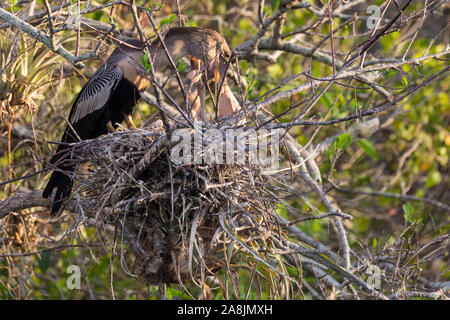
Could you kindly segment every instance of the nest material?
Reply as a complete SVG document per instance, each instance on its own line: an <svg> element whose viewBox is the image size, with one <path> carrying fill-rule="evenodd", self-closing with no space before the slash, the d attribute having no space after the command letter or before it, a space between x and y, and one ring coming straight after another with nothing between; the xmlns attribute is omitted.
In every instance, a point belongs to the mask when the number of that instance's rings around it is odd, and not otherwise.
<svg viewBox="0 0 450 320"><path fill-rule="evenodd" d="M170 161L170 146L167 142L161 121L157 122L145 130L118 132L99 139L81 143L75 153L79 162L90 160L88 175L78 171L76 193L84 192L83 197L93 200L89 210L99 220L106 224L116 226L123 234L135 258L133 272L151 284L170 283L184 283L190 279L203 283L207 275L212 275L225 266L230 267L230 257L237 252L251 252L258 257L265 255L265 242L273 233L280 234L274 209L277 199L271 191L272 185L256 165L227 165L223 164L177 165Z"/></svg>

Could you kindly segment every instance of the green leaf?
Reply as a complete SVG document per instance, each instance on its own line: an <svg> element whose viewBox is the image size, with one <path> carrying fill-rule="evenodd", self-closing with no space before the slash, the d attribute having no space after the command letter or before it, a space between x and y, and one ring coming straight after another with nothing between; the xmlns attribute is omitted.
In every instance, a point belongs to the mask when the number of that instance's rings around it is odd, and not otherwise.
<svg viewBox="0 0 450 320"><path fill-rule="evenodd" d="M41 258L38 265L42 273L45 273L46 271L50 266L52 254L53 253L49 250L50 251L45 251L41 254Z"/></svg>
<svg viewBox="0 0 450 320"><path fill-rule="evenodd" d="M276 212L277 210L278 215L280 215L280 216L285 218L288 217L288 211L285 205L282 204L278 204L277 207Z"/></svg>
<svg viewBox="0 0 450 320"><path fill-rule="evenodd" d="M251 85L254 79L254 73L253 68L249 68L251 69L249 71L246 80L247 78L247 84L250 85Z"/></svg>
<svg viewBox="0 0 450 320"><path fill-rule="evenodd" d="M355 217L354 222L354 228L358 233L363 234L369 229L371 222L371 220L363 216L359 217Z"/></svg>
<svg viewBox="0 0 450 320"><path fill-rule="evenodd" d="M414 208L412 204L408 202L402 206L403 212L404 210L404 215L405 221L409 223L413 223L414 221Z"/></svg>
<svg viewBox="0 0 450 320"><path fill-rule="evenodd" d="M181 61L179 55L177 58L177 69L179 72L182 71L186 70L187 66L186 64L185 64Z"/></svg>
<svg viewBox="0 0 450 320"><path fill-rule="evenodd" d="M372 142L366 139L361 139L355 143L368 155L375 161L378 161L378 157L375 146L374 146Z"/></svg>
<svg viewBox="0 0 450 320"><path fill-rule="evenodd" d="M330 161L332 161L334 154L336 150L337 146L336 140L335 140L332 145L331 148L327 148L328 154L329 152Z"/></svg>
<svg viewBox="0 0 450 320"><path fill-rule="evenodd" d="M372 240L372 247L374 250L377 246L377 240L378 239L374 238Z"/></svg>
<svg viewBox="0 0 450 320"><path fill-rule="evenodd" d="M192 300L192 298L188 295L183 292L180 291L175 288L167 288L166 292L166 296L169 300L173 299L174 296L177 297L181 298L185 300Z"/></svg>
<svg viewBox="0 0 450 320"><path fill-rule="evenodd" d="M350 134L342 134L336 138L336 147L341 150L344 150L350 146L352 141L352 138Z"/></svg>
<svg viewBox="0 0 450 320"><path fill-rule="evenodd" d="M272 0L271 3L272 7L272 11L274 12L278 10L280 2L280 0Z"/></svg>
<svg viewBox="0 0 450 320"><path fill-rule="evenodd" d="M16 0L10 0L10 5L12 9L12 13L13 12L20 10L20 7L16 5L18 1Z"/></svg>
<svg viewBox="0 0 450 320"><path fill-rule="evenodd" d="M147 51L145 55L140 57L141 62L143 67L144 67L147 72L149 72L151 68L151 62L150 57Z"/></svg>
<svg viewBox="0 0 450 320"><path fill-rule="evenodd" d="M406 77L402 77L402 83L405 88L409 87L408 86L408 79L407 81Z"/></svg>
<svg viewBox="0 0 450 320"><path fill-rule="evenodd" d="M161 20L160 25L160 27L164 26L164 25L173 23L175 21L176 15L177 14L172 14L172 15L166 18Z"/></svg>
<svg viewBox="0 0 450 320"><path fill-rule="evenodd" d="M104 15L104 12L102 11L97 11L94 13L93 20L100 21L102 16Z"/></svg>
<svg viewBox="0 0 450 320"><path fill-rule="evenodd" d="M322 96L321 100L328 109L329 109L333 106L334 102L333 99L332 99L330 94L326 93Z"/></svg>
<svg viewBox="0 0 450 320"><path fill-rule="evenodd" d="M442 178L441 174L439 171L435 170L431 170L428 174L425 181L425 184L427 188L430 188L436 185L441 182Z"/></svg>

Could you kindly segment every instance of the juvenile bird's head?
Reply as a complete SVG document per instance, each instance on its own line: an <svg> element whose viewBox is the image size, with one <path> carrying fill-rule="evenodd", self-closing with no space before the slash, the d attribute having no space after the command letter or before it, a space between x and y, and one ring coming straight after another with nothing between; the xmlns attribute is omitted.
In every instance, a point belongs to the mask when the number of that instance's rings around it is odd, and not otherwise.
<svg viewBox="0 0 450 320"><path fill-rule="evenodd" d="M161 35L165 46L170 54L172 59L175 63L179 59L185 57L190 59L192 69L200 71L201 66L205 67L208 75L208 80L213 80L215 84L213 87L220 90L218 102L218 113L219 117L225 117L240 109L240 106L227 83L226 78L226 74L229 66L231 55L231 51L225 39L217 32L211 29L196 27L181 27L170 29ZM159 39L155 39L150 46L151 61L154 67L158 71L170 65L165 49ZM200 81L196 78L192 78L193 82Z"/></svg>
<svg viewBox="0 0 450 320"><path fill-rule="evenodd" d="M157 37L147 46L149 54L148 61L153 67L156 72L160 72L164 69L172 65L168 57L167 53L169 53L173 63L177 63L183 57L190 59L192 68L202 74L201 70L201 66L205 67L208 75L208 80L213 80L215 84L212 88L220 89L220 93L218 93L218 113L219 117L225 117L240 109L240 106L227 83L226 78L226 73L229 68L228 64L231 57L231 50L223 37L215 31L210 29L195 27L178 27L172 28L160 34L164 44ZM125 78L137 86L141 90L148 84L149 74L145 75L146 71L142 63L142 58L146 52L144 43L137 39L131 39L123 43L122 42L110 57L117 60L124 71ZM194 83L198 82L200 78L191 79Z"/></svg>

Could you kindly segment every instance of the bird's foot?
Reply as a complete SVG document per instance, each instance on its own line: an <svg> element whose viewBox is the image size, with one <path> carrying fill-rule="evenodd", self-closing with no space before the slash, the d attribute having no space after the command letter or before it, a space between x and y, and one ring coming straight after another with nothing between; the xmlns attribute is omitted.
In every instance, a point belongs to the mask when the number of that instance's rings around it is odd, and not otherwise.
<svg viewBox="0 0 450 320"><path fill-rule="evenodd" d="M112 121L108 121L106 125L107 129L109 133L112 133L116 132L116 128L114 128L114 127L111 122Z"/></svg>
<svg viewBox="0 0 450 320"><path fill-rule="evenodd" d="M125 119L130 130L136 130L138 129L134 123L132 119L132 116L131 115L127 115L126 114Z"/></svg>

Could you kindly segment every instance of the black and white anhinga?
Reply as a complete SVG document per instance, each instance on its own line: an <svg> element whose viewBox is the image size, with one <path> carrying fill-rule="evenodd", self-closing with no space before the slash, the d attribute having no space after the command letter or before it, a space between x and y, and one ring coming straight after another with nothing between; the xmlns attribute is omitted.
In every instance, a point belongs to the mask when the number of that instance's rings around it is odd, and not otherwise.
<svg viewBox="0 0 450 320"><path fill-rule="evenodd" d="M124 44L115 49L103 65L99 68L82 89L74 102L69 115L69 123L64 132L61 142L68 143L95 138L107 132L110 125L115 128L126 118L130 119L133 108L140 97L139 92L147 86L148 82L143 73L139 68L142 51L142 42L133 39L128 45ZM70 195L73 183L74 164L59 164L53 172L47 185L43 192L43 198L49 198L56 187L56 192L52 203L51 212L52 216L59 211L63 203ZM51 159L50 164L58 162L63 157L66 145L60 144L55 155Z"/></svg>
<svg viewBox="0 0 450 320"><path fill-rule="evenodd" d="M50 163L57 164L43 193L43 198L49 198L56 189L51 208L51 215L55 215L70 195L73 184L73 176L75 167L73 163L65 164L63 157L68 143L95 138L108 132L111 126L115 128L125 119L132 124L131 115L142 90L149 84L140 60L143 55L143 43L137 40L133 40L116 48L106 61L97 71L81 90L74 103L69 115L69 124L65 130L59 146ZM224 117L239 109L239 104L227 84L226 79L227 63L231 56L229 47L221 35L211 29L179 27L170 29L163 36L164 43L172 57L173 61L185 57L191 60L192 68L200 71L201 60L209 73L213 75L216 85L221 84L221 89L218 101L218 117ZM160 71L170 65L167 55L160 41L156 40L148 47L152 64L155 71ZM192 105L192 112L194 119L203 111L204 95ZM191 74L191 81L195 77L195 82L200 82L198 75Z"/></svg>

